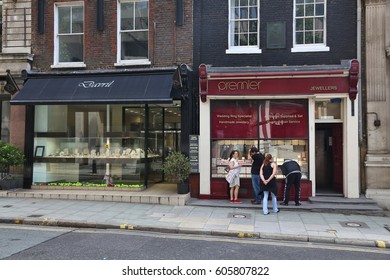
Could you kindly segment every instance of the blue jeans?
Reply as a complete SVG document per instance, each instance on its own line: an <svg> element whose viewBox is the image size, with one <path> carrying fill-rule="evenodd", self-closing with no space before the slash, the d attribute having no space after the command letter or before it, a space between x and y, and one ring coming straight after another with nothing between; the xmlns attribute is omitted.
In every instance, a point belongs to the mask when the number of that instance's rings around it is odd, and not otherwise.
<svg viewBox="0 0 390 280"><path fill-rule="evenodd" d="M263 213L266 214L268 213L268 197L269 191L264 191L263 206ZM277 203L277 199L274 193L271 192L272 198L273 213L274 212L278 212Z"/></svg>
<svg viewBox="0 0 390 280"><path fill-rule="evenodd" d="M255 174L250 175L252 176L252 180L253 194L253 199L259 203L261 203L262 200L260 194L259 196L260 190L260 176Z"/></svg>

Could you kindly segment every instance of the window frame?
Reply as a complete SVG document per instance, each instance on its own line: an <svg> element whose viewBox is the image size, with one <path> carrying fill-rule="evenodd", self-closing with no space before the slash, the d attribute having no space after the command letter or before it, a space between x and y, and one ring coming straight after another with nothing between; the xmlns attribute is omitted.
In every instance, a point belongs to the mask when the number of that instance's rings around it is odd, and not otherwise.
<svg viewBox="0 0 390 280"><path fill-rule="evenodd" d="M232 5L234 0L229 0L228 17L228 49L226 50L226 54L258 54L262 53L262 51L260 47L260 1L256 0L257 4L257 45L255 46L234 46L234 34L231 33L234 32L234 24L237 20L232 19ZM248 16L248 20L249 22L249 18Z"/></svg>
<svg viewBox="0 0 390 280"><path fill-rule="evenodd" d="M139 65L151 65L150 56L150 37L149 39L150 31L150 1L148 0L118 0L117 5L117 62L113 65L116 66ZM121 52L122 48L121 39L122 35L121 24L121 4L124 3L129 3L131 2L147 2L148 4L148 29L142 29L143 31L147 31L148 45L148 58L146 58L123 60L121 58ZM135 29L134 32L140 31Z"/></svg>
<svg viewBox="0 0 390 280"><path fill-rule="evenodd" d="M297 5L296 0L294 0L293 13L293 47L291 48L291 52L323 52L330 51L329 45L328 47L327 44L326 40L327 36L327 0L323 0L324 4L324 14L322 18L323 18L323 43L300 44L296 44L296 36L297 32L296 27L296 19L297 21L296 13ZM297 18L302 18L304 19L309 17L304 16L303 17L299 17ZM314 15L313 16L309 16L314 18L319 17ZM314 0L313 4L315 5L317 0ZM308 3L303 3L304 6Z"/></svg>
<svg viewBox="0 0 390 280"><path fill-rule="evenodd" d="M54 59L53 65L51 65L51 68L82 68L86 67L84 62L85 56L85 45L84 41L85 39L85 6L83 1L77 1L73 2L63 2L54 4L54 55L53 59ZM60 52L59 43L59 39L61 35L59 35L59 13L58 9L61 7L82 7L83 11L83 33L69 33L76 35L82 35L83 45L83 62L59 62L59 50Z"/></svg>

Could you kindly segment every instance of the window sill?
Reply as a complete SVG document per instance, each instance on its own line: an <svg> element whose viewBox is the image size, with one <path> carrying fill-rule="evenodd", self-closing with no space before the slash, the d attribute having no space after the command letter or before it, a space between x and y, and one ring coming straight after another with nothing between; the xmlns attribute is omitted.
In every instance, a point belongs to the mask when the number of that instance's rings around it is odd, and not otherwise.
<svg viewBox="0 0 390 280"><path fill-rule="evenodd" d="M326 46L323 45L319 46L311 45L308 45L304 46L296 46L292 48L291 47L291 52L326 52L330 51L330 48Z"/></svg>
<svg viewBox="0 0 390 280"><path fill-rule="evenodd" d="M228 49L226 50L226 54L261 54L262 52L262 50L256 47L257 48L234 48Z"/></svg>
<svg viewBox="0 0 390 280"><path fill-rule="evenodd" d="M126 60L118 62L113 65L116 67L127 66L144 65L151 65L151 62L149 60L145 59L141 59L139 60Z"/></svg>
<svg viewBox="0 0 390 280"><path fill-rule="evenodd" d="M86 68L86 64L82 63L84 62L79 62L73 63L75 62L72 62L68 63L60 63L49 66L53 69L68 68Z"/></svg>

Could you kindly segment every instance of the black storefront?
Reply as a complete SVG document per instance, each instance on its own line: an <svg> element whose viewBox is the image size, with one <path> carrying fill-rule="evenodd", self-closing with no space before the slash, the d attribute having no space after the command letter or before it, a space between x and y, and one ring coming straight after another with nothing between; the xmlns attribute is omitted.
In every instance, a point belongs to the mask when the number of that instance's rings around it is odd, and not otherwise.
<svg viewBox="0 0 390 280"><path fill-rule="evenodd" d="M122 70L86 71L47 73L33 71L26 73L26 81L23 88L11 101L11 105L26 105L25 136L25 152L27 160L24 178L24 187L29 188L33 185L62 184L70 183L85 184L113 183L117 186L138 185L147 187L164 180L162 165L165 157L172 151L181 151L188 153L188 141L192 126L183 124L192 124L192 98L188 98L192 91L191 81L192 70L186 65L174 67Z"/></svg>

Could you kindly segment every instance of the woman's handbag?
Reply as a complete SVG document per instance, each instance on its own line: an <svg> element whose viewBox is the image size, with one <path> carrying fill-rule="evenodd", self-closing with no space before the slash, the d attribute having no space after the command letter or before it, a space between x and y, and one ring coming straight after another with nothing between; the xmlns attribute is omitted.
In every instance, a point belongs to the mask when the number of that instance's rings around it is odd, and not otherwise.
<svg viewBox="0 0 390 280"><path fill-rule="evenodd" d="M235 178L236 174L234 170L230 170L226 176L225 177L226 181L230 184L233 180Z"/></svg>

